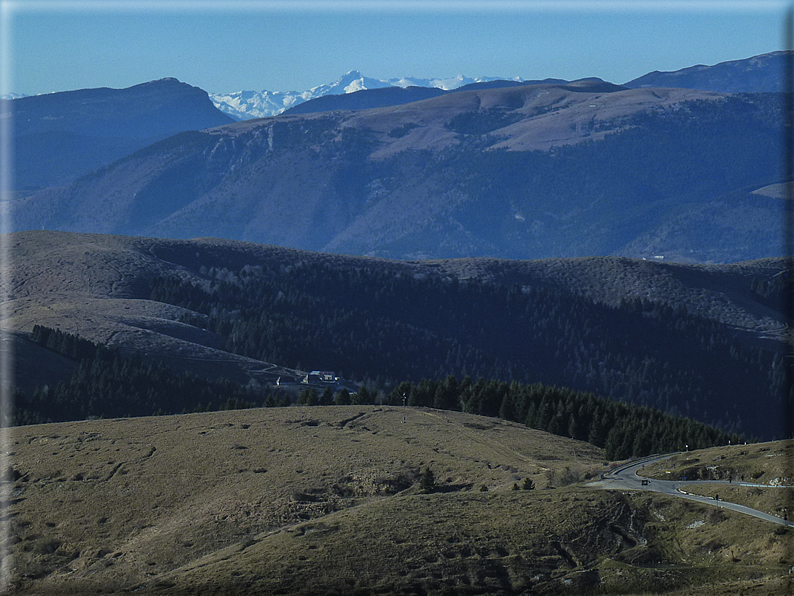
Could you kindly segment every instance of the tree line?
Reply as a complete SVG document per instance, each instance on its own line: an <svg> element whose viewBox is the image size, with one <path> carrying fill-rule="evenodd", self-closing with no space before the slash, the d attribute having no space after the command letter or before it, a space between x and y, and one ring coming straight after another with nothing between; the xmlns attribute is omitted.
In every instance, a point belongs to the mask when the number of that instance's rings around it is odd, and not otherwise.
<svg viewBox="0 0 794 596"><path fill-rule="evenodd" d="M364 386L351 399L345 390L335 394L327 387L321 394L313 388L302 390L298 405L378 404L396 406L424 407L462 412L516 422L553 434L587 442L605 449L607 458L616 460L653 454L739 443L746 440L743 435L727 432L686 417L667 414L657 409L618 402L596 396L592 393L561 387L480 379L473 381L469 376L459 380L452 374L441 380L423 379L418 382L401 382L387 394Z"/></svg>
<svg viewBox="0 0 794 596"><path fill-rule="evenodd" d="M492 380L463 378L448 375L442 380L423 379L417 382L403 381L387 393L364 385L353 394L345 388L335 391L329 386L320 391L313 387L303 388L297 398L297 405L316 406L377 404L445 409L514 421L551 433L589 442L606 450L607 458L617 459L678 450L687 445L692 449L743 441L742 437L684 417L667 414L653 408L617 402L568 388ZM79 351L80 360L71 377L53 387L39 386L31 393L16 391L13 424L19 425L96 418L124 417L260 407L286 406L291 403L288 394L268 388L258 392L227 380L209 381L188 373L175 373L160 362L143 362L138 356L124 357L116 350L56 329L37 326L31 336L34 342L75 360Z"/></svg>
<svg viewBox="0 0 794 596"><path fill-rule="evenodd" d="M513 421L554 434L584 441L605 449L608 458L614 460L637 456L683 450L687 445L691 449L745 441L742 435L727 432L685 417L668 414L657 409L605 399L588 392L560 387L480 379L475 382L467 377L459 382L453 375L439 381L424 379L417 383L403 382L389 394L387 404L400 405L404 394L408 405L455 410Z"/></svg>

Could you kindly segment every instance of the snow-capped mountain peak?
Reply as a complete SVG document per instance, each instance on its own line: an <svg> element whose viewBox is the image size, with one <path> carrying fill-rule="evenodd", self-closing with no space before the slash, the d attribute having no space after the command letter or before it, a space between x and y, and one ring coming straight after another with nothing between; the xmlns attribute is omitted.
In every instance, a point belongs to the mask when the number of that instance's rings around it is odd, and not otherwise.
<svg viewBox="0 0 794 596"><path fill-rule="evenodd" d="M334 82L317 86L302 92L240 91L232 93L210 93L210 98L219 110L239 120L275 116L292 107L313 99L327 95L338 95L365 90L395 86L405 88L410 86L431 87L447 90L452 90L472 83L499 80L499 77L485 77L471 78L460 75L445 79L425 79L406 77L383 80L366 77L359 70L351 70ZM511 80L523 81L519 76Z"/></svg>
<svg viewBox="0 0 794 596"><path fill-rule="evenodd" d="M386 87L390 86L388 82L365 77L358 70L352 70L344 75L334 83L317 86L301 94L305 101L326 95L337 95L354 92L367 89L372 89Z"/></svg>

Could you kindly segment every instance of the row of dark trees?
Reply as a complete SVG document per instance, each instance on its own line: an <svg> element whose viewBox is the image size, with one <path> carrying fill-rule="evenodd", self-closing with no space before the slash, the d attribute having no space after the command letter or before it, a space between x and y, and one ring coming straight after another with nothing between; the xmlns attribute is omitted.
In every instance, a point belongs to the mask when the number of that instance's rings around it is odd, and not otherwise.
<svg viewBox="0 0 794 596"><path fill-rule="evenodd" d="M321 393L315 387L308 387L301 390L296 401L296 405L318 406L343 405L375 405L379 392L371 390L365 386L359 387L358 391L351 394L347 388L343 387L338 391L334 391L330 386L326 386Z"/></svg>
<svg viewBox="0 0 794 596"><path fill-rule="evenodd" d="M469 377L459 380L451 374L442 380L423 379L418 382L401 382L387 395L364 387L352 398L344 391L335 394L327 387L321 396L313 389L303 390L298 405L366 404L403 405L403 398L408 406L452 410L513 421L557 435L585 441L605 449L607 457L614 460L657 453L699 448L743 442L746 438L735 433L729 434L717 428L685 417L668 414L657 409L618 402L598 397L591 393L551 386L479 379L475 382Z"/></svg>
<svg viewBox="0 0 794 596"><path fill-rule="evenodd" d="M654 408L618 402L598 397L592 393L539 384L479 380L475 382L468 378L459 381L452 375L442 380L422 380L417 383L402 383L389 394L388 403L399 405L404 394L409 405L456 410L513 421L554 434L584 441L605 449L610 460L684 449L688 445L691 449L745 441L743 436L727 433L717 428L685 417L668 414Z"/></svg>
<svg viewBox="0 0 794 596"><path fill-rule="evenodd" d="M104 360L112 357L112 352L108 351L105 347L70 333L40 325L35 325L31 334L32 341L69 358L77 360L98 358Z"/></svg>

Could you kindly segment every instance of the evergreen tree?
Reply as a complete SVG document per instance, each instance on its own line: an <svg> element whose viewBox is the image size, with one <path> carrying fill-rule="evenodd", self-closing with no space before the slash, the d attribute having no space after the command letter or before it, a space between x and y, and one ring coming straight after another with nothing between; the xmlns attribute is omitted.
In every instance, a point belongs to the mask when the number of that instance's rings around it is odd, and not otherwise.
<svg viewBox="0 0 794 596"><path fill-rule="evenodd" d="M314 406L319 405L319 398L316 389L312 387L308 387L301 390L298 397L296 404L297 405Z"/></svg>
<svg viewBox="0 0 794 596"><path fill-rule="evenodd" d="M355 394L351 397L351 401L353 405L370 405L374 404L375 396L373 392L369 390L366 386L362 385Z"/></svg>
<svg viewBox="0 0 794 596"><path fill-rule="evenodd" d="M335 405L351 405L351 396L347 388L343 387L342 390L337 393L335 397Z"/></svg>
<svg viewBox="0 0 794 596"><path fill-rule="evenodd" d="M324 390L319 399L319 405L325 406L334 405L334 393L330 386L327 386Z"/></svg>
<svg viewBox="0 0 794 596"><path fill-rule="evenodd" d="M434 474L430 468L426 467L421 477L420 482L420 487L423 493L431 493L435 491L435 479Z"/></svg>

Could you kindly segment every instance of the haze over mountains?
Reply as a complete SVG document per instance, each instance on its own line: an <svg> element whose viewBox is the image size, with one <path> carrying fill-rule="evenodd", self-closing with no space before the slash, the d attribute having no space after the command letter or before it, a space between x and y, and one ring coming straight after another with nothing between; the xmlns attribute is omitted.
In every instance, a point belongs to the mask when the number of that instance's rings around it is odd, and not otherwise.
<svg viewBox="0 0 794 596"><path fill-rule="evenodd" d="M518 76L510 78L486 76L471 78L463 75L447 78L431 78L403 77L387 79L377 79L365 76L359 70L351 70L334 82L319 85L305 91L255 91L217 92L209 93L210 99L219 110L237 120L275 116L299 105L329 95L344 95L364 90L417 87L445 92L486 82L515 83L531 84L533 81ZM671 87L697 89L731 93L742 92L784 92L784 76L786 52L778 51L746 59L727 61L711 66L699 65L668 72L655 71L621 84L629 88L652 87ZM17 99L27 96L12 92L1 99ZM570 82L560 79L547 79L534 82L559 83Z"/></svg>
<svg viewBox="0 0 794 596"><path fill-rule="evenodd" d="M20 189L35 188L65 184L86 173L178 132L221 125L233 121L215 109L204 91L173 79L163 79L123 89L87 89L19 98L12 102L14 121L15 188Z"/></svg>
<svg viewBox="0 0 794 596"><path fill-rule="evenodd" d="M48 229L183 238L211 236L326 251L398 258L492 256L514 258L604 255L669 258L697 262L730 262L779 254L782 200L757 192L782 180L776 155L782 154L781 101L770 95L729 96L694 90L630 90L594 81L583 85L537 85L460 92L402 105L358 111L338 111L246 121L204 131L185 132L136 152L65 187L44 190L14 202L15 229Z"/></svg>
<svg viewBox="0 0 794 596"><path fill-rule="evenodd" d="M122 90L88 90L15 100L17 161L14 229L51 229L181 238L213 236L317 250L399 258L491 256L514 258L615 255L697 262L731 262L780 254L780 199L783 104L780 95L764 93L741 94L670 88L626 88L596 79L577 81L488 81L453 90L391 86L339 95L343 90L377 85L354 72L334 85L314 89L326 95L295 107L303 112L236 123L213 107L205 92L171 79ZM745 86L774 79L783 57L777 53L707 68L676 78L691 83L721 80L729 87L749 73ZM181 130L186 132L154 144L149 142ZM79 109L90 97L91 112Z"/></svg>
<svg viewBox="0 0 794 596"><path fill-rule="evenodd" d="M45 167L48 160L71 165L74 181L37 190L18 189L12 205L14 230L46 230L182 239L210 237L328 253L408 259L494 257L517 260L605 256L697 263L728 263L779 256L782 249L783 177L777 156L782 154L784 102L777 93L729 93L677 88L628 88L593 78L574 82L481 82L453 92L394 87L327 96L303 103L301 109L332 104L330 109L236 122L216 110L205 92L169 78L124 90L87 90L13 101L19 118L17 144L51 159L18 164L19 172L37 165L42 186L62 170ZM380 365L354 371L359 377L386 374L393 378L440 374L456 360L455 374L517 374L509 355L498 352L468 365L459 338L443 339L450 344L429 370L386 370ZM547 377L554 383L569 383L623 400L639 389L614 385L613 367L589 352L585 359L569 346L576 367ZM224 340L173 323L191 306L173 300L149 325L158 330L154 344L184 367L183 348L172 345L174 336L221 351ZM59 244L44 235L23 237L28 247L13 259L27 270L18 286L30 292L33 279L46 280L43 297L55 269L70 279L94 278L98 264L66 273L65 265L30 260L38 245ZM284 372L306 366L306 357L282 350L272 357L258 353L243 366L238 356L215 359L220 368L230 366L245 383L263 362ZM98 158L110 126L126 144L161 134L161 139L80 176L76 163ZM742 288L777 321L781 263ZM135 296L147 300L144 285L167 270L148 262L110 268L123 280L136 279ZM56 327L65 324L62 307L47 307L15 320L15 329L24 335L43 317ZM625 309L620 300L654 300L658 285L635 283L631 292L609 296L607 303ZM124 345L117 320L101 338L87 321L72 331ZM86 137L87 154L56 142L35 143L64 133ZM218 273L207 273L214 265L199 258L189 275L199 286ZM619 284L626 271L598 263L592 266L611 272L595 285ZM753 340L769 340L775 326L753 318ZM553 359L521 373L526 380L542 377L557 366ZM719 325L744 326L733 314L719 319ZM692 302L662 299L664 305L689 309ZM312 357L319 369L338 351ZM111 319L121 302L101 302ZM222 268L232 271L249 264L224 261ZM354 369L357 358L350 356L337 368ZM333 333L318 345L331 345L342 335ZM648 376L647 387L671 382ZM666 408L664 391L650 400ZM754 72L769 60L751 59ZM353 345L358 349L370 339L366 333ZM87 256L108 240L84 248ZM79 251L68 263L87 261ZM112 289L121 281L98 281ZM506 272L508 260L492 265ZM226 312L223 300L211 312ZM416 100L416 91L435 95ZM319 341L305 338L302 345L317 345ZM426 337L447 333L433 328Z"/></svg>

